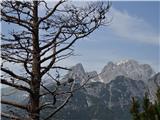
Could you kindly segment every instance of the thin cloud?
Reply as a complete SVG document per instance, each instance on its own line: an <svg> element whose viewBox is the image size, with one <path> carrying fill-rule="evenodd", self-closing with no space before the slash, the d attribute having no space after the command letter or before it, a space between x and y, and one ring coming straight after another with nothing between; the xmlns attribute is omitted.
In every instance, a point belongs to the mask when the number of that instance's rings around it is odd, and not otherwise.
<svg viewBox="0 0 160 120"><path fill-rule="evenodd" d="M154 44L158 44L158 39L159 41L160 37L158 34L158 31L155 31L153 27L143 19L133 15L131 15L125 11L120 11L114 8L111 9L111 13L113 16L113 20L110 26L109 26L114 33L120 37L124 38L124 40L128 40L137 41L145 43Z"/></svg>

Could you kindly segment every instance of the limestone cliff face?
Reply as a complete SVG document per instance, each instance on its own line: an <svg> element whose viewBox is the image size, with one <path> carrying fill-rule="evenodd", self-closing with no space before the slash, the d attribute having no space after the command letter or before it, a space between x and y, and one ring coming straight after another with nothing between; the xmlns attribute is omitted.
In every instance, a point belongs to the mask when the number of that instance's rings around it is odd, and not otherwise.
<svg viewBox="0 0 160 120"><path fill-rule="evenodd" d="M160 88L160 72L158 73L148 80L147 86L148 84L149 95L150 99L154 102L156 98L156 92L158 88L159 86Z"/></svg>
<svg viewBox="0 0 160 120"><path fill-rule="evenodd" d="M147 82L148 79L154 74L155 74L154 70L152 69L150 65L146 64L139 64L137 61L133 60L124 60L126 61L121 61L116 63L110 62L105 66L100 74L100 78L106 83L107 83L114 79L118 76L121 75L125 76L134 80L142 80L146 82Z"/></svg>

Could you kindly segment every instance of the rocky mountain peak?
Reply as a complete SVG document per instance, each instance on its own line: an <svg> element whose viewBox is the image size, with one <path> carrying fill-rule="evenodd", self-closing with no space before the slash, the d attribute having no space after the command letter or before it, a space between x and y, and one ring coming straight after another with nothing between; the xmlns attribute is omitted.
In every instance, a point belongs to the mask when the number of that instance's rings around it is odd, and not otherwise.
<svg viewBox="0 0 160 120"><path fill-rule="evenodd" d="M111 82L109 81L115 79L116 76L118 76L122 75L130 78L136 80L141 80L146 81L155 73L153 69L152 69L150 65L146 64L139 64L137 61L133 60L124 60L116 63L110 62L105 66L100 74L100 78L104 80L105 83Z"/></svg>
<svg viewBox="0 0 160 120"><path fill-rule="evenodd" d="M100 81L98 73L95 71L90 71L92 72L88 72L86 73L88 77L89 80L90 78L90 82L96 82ZM101 82L102 82L102 81L101 80Z"/></svg>
<svg viewBox="0 0 160 120"><path fill-rule="evenodd" d="M80 63L76 64L75 66L71 67L72 71L78 71L86 73L85 72L85 71L82 64Z"/></svg>
<svg viewBox="0 0 160 120"><path fill-rule="evenodd" d="M81 83L86 80L90 79L90 77L93 78L89 81L94 82L101 82L108 83L112 80L113 80L118 76L125 76L134 80L144 80L142 81L147 82L149 78L151 78L155 73L151 66L147 64L141 64L134 60L130 59L131 60L121 60L123 61L112 63L114 62L108 62L108 64L102 69L101 73L98 74L96 71L86 72L81 63L76 64L75 66L71 67L72 71L70 71L67 75L67 77L71 77Z"/></svg>
<svg viewBox="0 0 160 120"><path fill-rule="evenodd" d="M118 62L116 62L116 65L120 65L129 64L135 64L133 65L138 64L138 62L132 59L125 59L127 60L122 60Z"/></svg>
<svg viewBox="0 0 160 120"><path fill-rule="evenodd" d="M86 80L87 80L87 76L82 64L80 63L76 64L75 66L71 67L71 71L69 71L69 72L66 76L65 78L72 78L76 80L76 82L80 83Z"/></svg>

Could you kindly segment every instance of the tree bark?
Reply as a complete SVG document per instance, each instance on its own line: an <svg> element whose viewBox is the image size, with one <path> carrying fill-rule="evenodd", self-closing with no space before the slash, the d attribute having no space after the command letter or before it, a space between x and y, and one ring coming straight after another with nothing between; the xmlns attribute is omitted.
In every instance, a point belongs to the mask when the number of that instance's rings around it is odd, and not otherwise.
<svg viewBox="0 0 160 120"><path fill-rule="evenodd" d="M30 95L30 116L32 120L39 120L40 116L39 105L40 100L39 102L40 86L41 79L40 68L40 57L39 40L39 33L38 16L38 1L33 1L34 6L33 9L33 28L32 37L33 51L32 56L33 54L32 72L33 76L32 74L31 87L31 89L33 93L33 94Z"/></svg>

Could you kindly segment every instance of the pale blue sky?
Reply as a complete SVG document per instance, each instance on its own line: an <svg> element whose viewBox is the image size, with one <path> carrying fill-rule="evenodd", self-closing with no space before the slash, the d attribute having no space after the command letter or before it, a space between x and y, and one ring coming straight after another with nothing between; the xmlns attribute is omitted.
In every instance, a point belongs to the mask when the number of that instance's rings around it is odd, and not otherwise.
<svg viewBox="0 0 160 120"><path fill-rule="evenodd" d="M78 41L75 46L75 53L81 55L79 56L72 57L63 63L69 65L75 64L81 62L84 66L87 71L93 70L97 70L100 72L104 65L106 65L108 61L114 61L116 62L120 60L127 59L134 59L141 63L146 63L151 65L156 71L160 71L160 65L159 61L160 51L159 46L160 48L160 35L159 37L160 29L159 31L160 25L160 2L150 2L152 1L147 2L143 1L144 2L128 2L130 1L124 2L118 2L114 1L112 5L112 9L110 10L110 14L114 18L110 25L102 27L92 34L89 38L82 40Z"/></svg>
<svg viewBox="0 0 160 120"><path fill-rule="evenodd" d="M143 1L144 2L128 2L130 1L122 2L117 2L112 2L112 7L110 11L109 15L113 17L112 22L107 26L102 27L97 30L93 33L88 38L78 41L74 46L75 50L75 54L79 55L71 57L60 63L64 66L72 66L78 63L82 63L86 71L95 70L100 72L103 67L110 61L116 62L120 60L129 59L134 59L141 63L147 63L153 66L156 71L160 71L160 65L159 61L160 51L160 29L159 31L160 25L160 2L150 2L152 1L147 2ZM7 25L2 25L3 32L8 30Z"/></svg>

